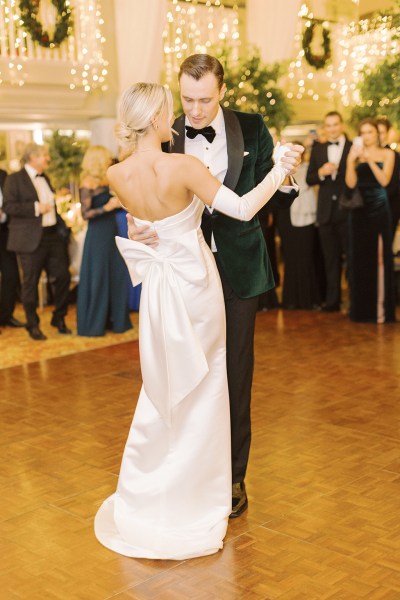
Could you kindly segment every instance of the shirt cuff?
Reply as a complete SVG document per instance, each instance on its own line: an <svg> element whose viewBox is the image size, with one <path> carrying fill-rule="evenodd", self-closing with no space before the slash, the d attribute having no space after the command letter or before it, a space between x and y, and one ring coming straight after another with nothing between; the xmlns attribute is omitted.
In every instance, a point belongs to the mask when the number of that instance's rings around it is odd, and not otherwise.
<svg viewBox="0 0 400 600"><path fill-rule="evenodd" d="M34 203L35 217L39 217L40 215L39 202L35 201Z"/></svg>
<svg viewBox="0 0 400 600"><path fill-rule="evenodd" d="M291 193L293 189L294 190L297 192L299 191L299 187L297 183L295 181L292 176L289 177L292 185L281 185L278 190L284 193Z"/></svg>

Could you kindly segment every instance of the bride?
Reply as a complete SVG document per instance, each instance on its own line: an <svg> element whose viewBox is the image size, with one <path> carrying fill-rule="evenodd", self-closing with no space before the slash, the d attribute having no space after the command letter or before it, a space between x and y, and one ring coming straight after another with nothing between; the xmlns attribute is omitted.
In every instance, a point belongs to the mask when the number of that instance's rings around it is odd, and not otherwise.
<svg viewBox="0 0 400 600"><path fill-rule="evenodd" d="M125 556L179 560L216 553L222 547L231 508L231 484L229 403L226 373L224 302L218 272L211 252L203 238L200 225L204 204L237 219L250 220L276 191L296 162L289 146L276 148L275 166L256 188L241 198L214 178L199 160L189 155L162 153L161 142L170 141L173 121L172 97L169 91L157 84L138 83L129 88L120 99L117 138L131 154L124 161L109 168L107 175L111 186L138 226L149 225L157 232L159 243L157 249L122 238L116 238L118 247L127 264L134 285L142 282L139 324L140 330L140 354L143 383L124 453L116 492L103 502L95 518L95 534L103 545Z"/></svg>

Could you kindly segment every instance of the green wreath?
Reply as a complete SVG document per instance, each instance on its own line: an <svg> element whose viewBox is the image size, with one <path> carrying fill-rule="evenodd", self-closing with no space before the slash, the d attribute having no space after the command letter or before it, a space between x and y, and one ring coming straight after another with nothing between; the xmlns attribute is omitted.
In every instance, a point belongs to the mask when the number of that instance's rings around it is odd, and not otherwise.
<svg viewBox="0 0 400 600"><path fill-rule="evenodd" d="M52 48L57 47L70 35L73 23L72 14L72 10L69 6L67 0L51 0L57 11L57 16L54 34L52 39L47 31L43 29L42 23L38 20L38 15L40 0L20 0L19 5L23 27L30 35L33 41L35 41L41 46L48 48Z"/></svg>
<svg viewBox="0 0 400 600"><path fill-rule="evenodd" d="M329 30L323 26L320 21L312 20L310 25L305 28L302 40L302 48L303 46L305 60L316 69L323 69L331 58L331 43ZM321 24L323 29L323 55L316 55L311 52L311 43L313 38L315 26Z"/></svg>

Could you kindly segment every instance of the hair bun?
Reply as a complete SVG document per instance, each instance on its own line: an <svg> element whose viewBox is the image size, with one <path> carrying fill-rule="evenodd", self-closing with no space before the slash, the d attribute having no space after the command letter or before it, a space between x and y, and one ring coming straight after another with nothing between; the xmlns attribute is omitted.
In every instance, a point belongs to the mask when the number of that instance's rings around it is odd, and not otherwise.
<svg viewBox="0 0 400 600"><path fill-rule="evenodd" d="M133 129L130 127L125 123L121 121L115 125L115 133L118 139L122 141L128 141L131 137Z"/></svg>

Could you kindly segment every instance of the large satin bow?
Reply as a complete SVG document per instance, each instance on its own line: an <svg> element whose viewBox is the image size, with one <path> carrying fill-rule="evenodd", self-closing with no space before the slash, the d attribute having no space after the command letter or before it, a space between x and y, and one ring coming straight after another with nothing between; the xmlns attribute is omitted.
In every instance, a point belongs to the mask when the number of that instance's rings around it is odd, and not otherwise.
<svg viewBox="0 0 400 600"><path fill-rule="evenodd" d="M181 287L186 282L203 287L207 285L207 271L197 237L197 230L180 235L179 241L173 241L160 252L138 242L116 237L117 246L127 265L134 286L143 281L140 303L139 326L139 343L144 391L169 427L173 408L194 390L208 372L208 364L202 347L191 322L182 294Z"/></svg>

